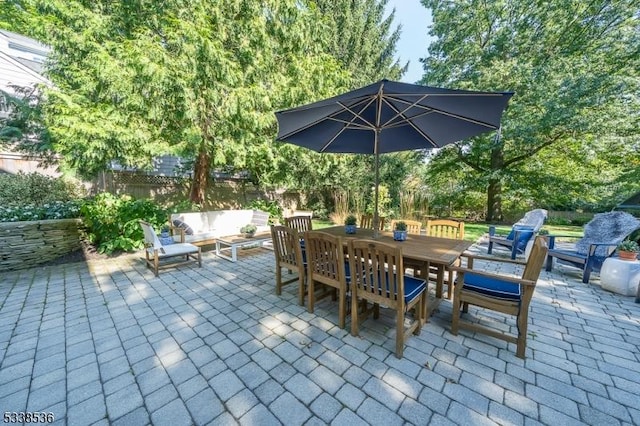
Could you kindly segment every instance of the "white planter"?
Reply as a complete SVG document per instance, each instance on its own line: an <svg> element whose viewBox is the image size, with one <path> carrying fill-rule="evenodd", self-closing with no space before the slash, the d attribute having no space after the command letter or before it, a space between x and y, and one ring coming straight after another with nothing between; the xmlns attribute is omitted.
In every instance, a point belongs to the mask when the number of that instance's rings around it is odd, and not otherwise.
<svg viewBox="0 0 640 426"><path fill-rule="evenodd" d="M625 296L631 296L636 295L637 290L640 280L640 261L631 261L621 260L617 258L606 258L600 272L600 280L602 288Z"/></svg>

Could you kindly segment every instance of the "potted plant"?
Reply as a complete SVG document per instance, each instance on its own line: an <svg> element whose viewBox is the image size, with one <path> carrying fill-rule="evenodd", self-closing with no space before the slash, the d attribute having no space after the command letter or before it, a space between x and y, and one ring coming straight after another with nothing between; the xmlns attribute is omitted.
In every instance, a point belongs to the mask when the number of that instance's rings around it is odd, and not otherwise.
<svg viewBox="0 0 640 426"><path fill-rule="evenodd" d="M250 238L253 237L257 229L256 225L251 224L247 224L240 229L240 232L243 233L246 238Z"/></svg>
<svg viewBox="0 0 640 426"><path fill-rule="evenodd" d="M620 259L625 260L630 260L632 261L637 260L638 253L640 252L640 247L636 241L630 240L624 240L617 246L618 254Z"/></svg>
<svg viewBox="0 0 640 426"><path fill-rule="evenodd" d="M163 225L160 232L159 236L160 242L164 245L169 245L174 243L175 242L170 234L170 229L168 225Z"/></svg>
<svg viewBox="0 0 640 426"><path fill-rule="evenodd" d="M357 218L353 215L348 215L345 219L345 232L348 234L355 234L357 229L356 224Z"/></svg>
<svg viewBox="0 0 640 426"><path fill-rule="evenodd" d="M399 221L395 223L395 228L393 231L393 236L394 240L399 241L405 241L407 238L407 226L405 222L403 221Z"/></svg>

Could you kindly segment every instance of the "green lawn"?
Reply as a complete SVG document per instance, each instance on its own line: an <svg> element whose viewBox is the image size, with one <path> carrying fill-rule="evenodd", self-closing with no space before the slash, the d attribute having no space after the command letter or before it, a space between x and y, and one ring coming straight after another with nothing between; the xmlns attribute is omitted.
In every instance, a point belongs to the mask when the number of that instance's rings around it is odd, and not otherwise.
<svg viewBox="0 0 640 426"><path fill-rule="evenodd" d="M564 238L559 238L559 240L574 240L583 236L583 228L580 226L560 226L546 225L542 228L548 230L550 234L564 236ZM476 241L485 234L488 234L489 225L485 223L475 223L467 222L465 225L465 240ZM313 219L313 229L317 230L335 225L332 222L327 220ZM505 225L503 226L496 226L496 234L506 235L510 232L511 226Z"/></svg>
<svg viewBox="0 0 640 426"><path fill-rule="evenodd" d="M563 240L570 241L575 240L583 236L583 230L582 226L577 226L561 225L557 226L551 225L544 225L543 229L548 230L550 235L563 236L557 239L561 241ZM465 223L465 239L468 240L475 241L483 235L488 233L489 225L485 223ZM505 225L503 226L496 226L496 233L500 235L508 235L511 229L511 226Z"/></svg>

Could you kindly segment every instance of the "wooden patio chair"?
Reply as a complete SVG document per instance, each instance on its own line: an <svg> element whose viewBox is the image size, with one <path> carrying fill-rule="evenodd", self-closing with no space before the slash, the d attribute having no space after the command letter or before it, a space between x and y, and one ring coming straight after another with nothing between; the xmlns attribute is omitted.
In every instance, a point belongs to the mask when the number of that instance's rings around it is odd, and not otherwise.
<svg viewBox="0 0 640 426"><path fill-rule="evenodd" d="M435 237L462 240L464 239L464 222L445 219L434 219L426 221L426 235ZM447 279L443 280L447 287L447 298L451 300L453 293L453 286L454 274L452 270L441 265L439 266L431 266L429 272L436 275L436 279L441 274L447 273ZM459 261L453 266L459 266L460 262Z"/></svg>
<svg viewBox="0 0 640 426"><path fill-rule="evenodd" d="M286 226L274 225L270 227L276 264L276 294L281 296L282 286L298 281L298 300L300 305L304 305L305 279L305 271L306 267L301 244L300 234L294 229ZM295 270L298 275L284 282L282 278L282 268L286 268L290 273Z"/></svg>
<svg viewBox="0 0 640 426"><path fill-rule="evenodd" d="M400 247L371 240L354 240L349 242L349 257L351 280L351 334L356 337L359 333L360 321L373 311L374 320L378 318L380 305L396 310L396 349L395 354L397 358L402 358L404 345L410 334L419 334L421 330L423 308L426 302L426 281L404 275L404 269L402 251ZM372 310L367 309L363 310L362 314L358 312L358 300L363 300L366 307L369 301L374 304ZM413 319L405 328L405 319L408 312L413 309Z"/></svg>
<svg viewBox="0 0 640 426"><path fill-rule="evenodd" d="M201 248L189 243L179 243L163 245L154 230L151 224L145 221L140 220L139 223L144 233L145 253L145 258L147 266L153 269L155 276L159 276L159 270L168 267L176 266L180 264L186 263L192 260L197 262L200 268L202 266L201 253ZM184 261L161 262L167 258L185 257Z"/></svg>
<svg viewBox="0 0 640 426"><path fill-rule="evenodd" d="M373 229L373 215L365 214L361 216L360 221L359 227L363 229ZM379 221L378 225L378 229L381 231L385 230L384 229L385 221L385 217L379 217L378 220Z"/></svg>
<svg viewBox="0 0 640 426"><path fill-rule="evenodd" d="M317 296L315 283L319 283L331 287L334 291L323 293L320 297L333 295L335 301L335 293L337 292L339 314L338 319L340 329L345 327L347 311L347 299L349 275L349 267L345 265L346 259L341 237L318 231L309 231L304 234L307 266L307 276L308 312L314 312L314 307Z"/></svg>
<svg viewBox="0 0 640 426"><path fill-rule="evenodd" d="M420 221L400 219L396 219L398 220L392 220L390 225L392 232L395 228L396 223L402 221L403 223L404 221L407 226L407 233L409 234L416 235L420 235L421 233L422 228L422 224Z"/></svg>
<svg viewBox="0 0 640 426"><path fill-rule="evenodd" d="M407 225L407 233L411 235L421 235L422 225L421 221L410 220L399 219L395 220L392 220L390 224L391 230L392 232L395 228L396 223L402 221ZM416 277L420 275L421 271L424 266L422 263L406 262L404 266L409 269L413 269L413 275Z"/></svg>
<svg viewBox="0 0 640 426"><path fill-rule="evenodd" d="M532 251L526 263L515 260L469 255L462 255L468 259L466 268L453 268L458 274L455 282L452 315L451 333L457 336L459 327L482 333L513 343L517 344L516 357L525 358L529 306L548 250L546 238L538 236L534 241ZM469 304L516 316L517 334L509 334L501 330L490 328L475 322L460 321L460 310L467 313ZM524 265L524 269L521 278L495 274L473 269L473 259L478 259Z"/></svg>
<svg viewBox="0 0 640 426"><path fill-rule="evenodd" d="M310 216L303 215L305 216L292 216L284 219L285 226L295 229L297 232L302 233L312 230L312 221Z"/></svg>
<svg viewBox="0 0 640 426"><path fill-rule="evenodd" d="M464 222L445 219L435 219L426 221L426 235L443 238L456 239L460 240L464 239Z"/></svg>

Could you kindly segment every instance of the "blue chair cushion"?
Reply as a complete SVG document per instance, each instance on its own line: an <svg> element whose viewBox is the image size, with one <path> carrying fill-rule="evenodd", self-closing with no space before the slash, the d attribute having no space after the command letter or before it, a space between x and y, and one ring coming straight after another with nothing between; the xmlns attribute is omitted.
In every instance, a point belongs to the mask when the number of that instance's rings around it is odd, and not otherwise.
<svg viewBox="0 0 640 426"><path fill-rule="evenodd" d="M516 231L519 231L518 236L518 241L516 242L516 246L518 251L524 251L526 247L528 241L530 240L534 233L534 229L530 226L520 225L513 225L512 229L506 239L509 240L514 240Z"/></svg>
<svg viewBox="0 0 640 426"><path fill-rule="evenodd" d="M408 304L421 294L421 292L426 290L426 284L425 280L406 275L404 275L404 299L405 305ZM389 283L387 280L386 285L386 289L387 295L389 292ZM394 284L396 281L396 274L393 274L393 278ZM384 279L380 279L379 282L382 283ZM380 290L380 295L382 292Z"/></svg>
<svg viewBox="0 0 640 426"><path fill-rule="evenodd" d="M426 290L426 284L425 280L420 279L410 276L404 275L404 287L405 296L404 294L405 304L407 304L412 301L421 294L421 292Z"/></svg>
<svg viewBox="0 0 640 426"><path fill-rule="evenodd" d="M472 273L464 273L464 288L481 294L505 300L512 300L516 301L520 300L521 295L520 286L513 283L504 281L496 278L491 278Z"/></svg>
<svg viewBox="0 0 640 426"><path fill-rule="evenodd" d="M588 256L586 255L581 254L574 250L558 249L549 249L548 252L549 253L553 256L557 254L557 255L564 256L575 259L577 261L575 262L585 263L587 259Z"/></svg>

